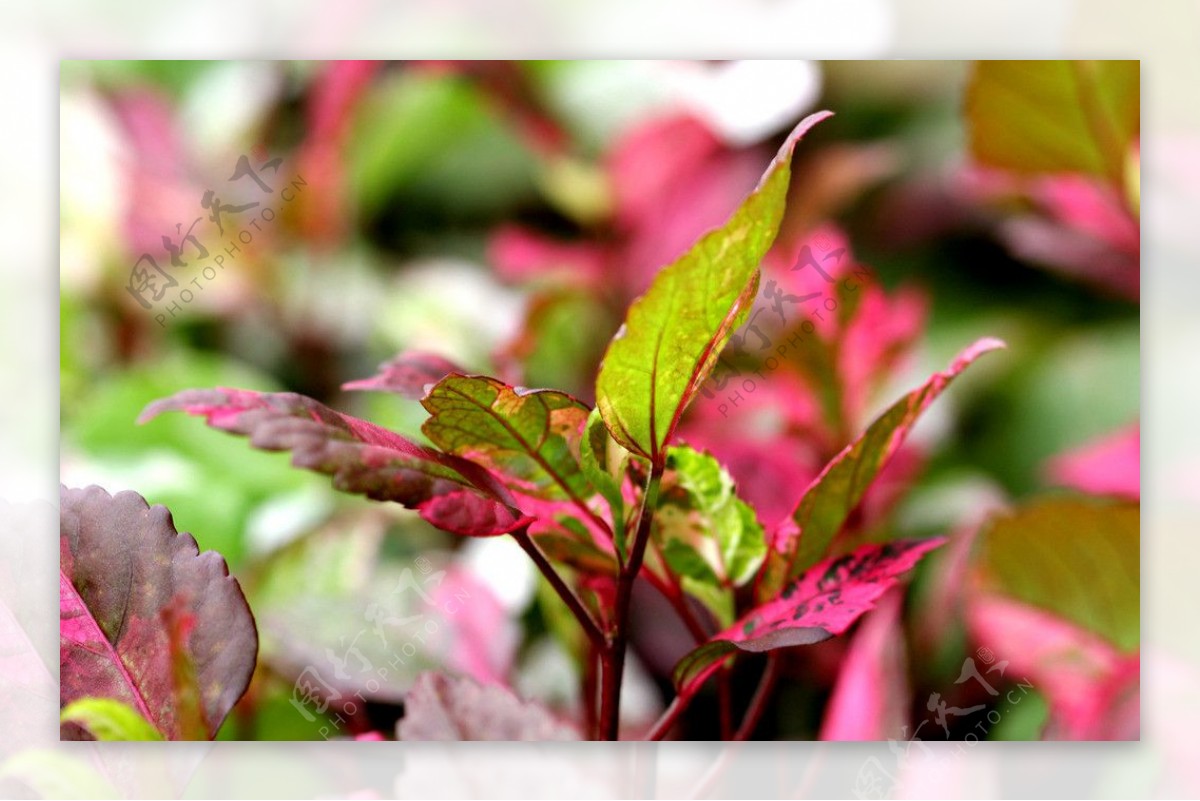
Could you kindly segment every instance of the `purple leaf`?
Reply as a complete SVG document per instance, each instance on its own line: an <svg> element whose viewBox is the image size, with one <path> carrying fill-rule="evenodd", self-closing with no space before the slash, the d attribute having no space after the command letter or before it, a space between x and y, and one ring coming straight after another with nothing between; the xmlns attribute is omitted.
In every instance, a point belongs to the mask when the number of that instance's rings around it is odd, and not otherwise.
<svg viewBox="0 0 1200 801"><path fill-rule="evenodd" d="M873 608L875 601L897 583L899 575L912 568L924 554L941 545L945 538L921 540L900 540L880 545L865 546L848 555L822 562L806 571L786 587L779 597L759 606L679 661L674 672L674 681L681 696L692 696L729 655L736 651L762 652L791 646L813 644L842 633L863 614Z"/></svg>
<svg viewBox="0 0 1200 801"><path fill-rule="evenodd" d="M405 715L397 726L397 739L423 741L522 741L579 740L581 735L574 728L560 721L540 705L523 701L501 686L482 686L469 679L456 679L437 673L428 672L420 675L405 700Z"/></svg>
<svg viewBox="0 0 1200 801"><path fill-rule="evenodd" d="M513 531L531 522L500 500L507 495L486 470L466 460L423 447L379 426L335 411L307 397L291 393L261 393L245 390L220 388L212 390L187 390L149 405L138 420L146 422L164 411L177 410L204 417L210 426L250 437L251 446L270 451L291 451L293 465L332 476L335 489L383 501L394 501L416 510L430 523L449 532L469 536L495 536Z"/></svg>
<svg viewBox="0 0 1200 801"><path fill-rule="evenodd" d="M137 493L123 491L114 496L95 486L81 490L62 488L60 519L60 632L61 706L86 697L113 698L135 709L169 739L210 739L247 687L255 665L258 644L255 623L238 584L229 574L224 560L214 552L200 553L192 536L176 532L169 512L162 506L149 507ZM71 723L61 729L63 739L80 739L83 730Z"/></svg>
<svg viewBox="0 0 1200 801"><path fill-rule="evenodd" d="M439 355L409 349L382 365L375 376L342 384L344 390L372 390L394 392L410 399L419 400L424 397L429 387L451 373L466 373L464 369Z"/></svg>

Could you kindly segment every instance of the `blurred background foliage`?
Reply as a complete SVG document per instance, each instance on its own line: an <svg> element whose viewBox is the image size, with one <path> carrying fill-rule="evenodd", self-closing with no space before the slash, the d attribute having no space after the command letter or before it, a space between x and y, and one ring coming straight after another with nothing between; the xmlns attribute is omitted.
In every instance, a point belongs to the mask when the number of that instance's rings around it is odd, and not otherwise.
<svg viewBox="0 0 1200 801"><path fill-rule="evenodd" d="M1038 188L976 168L971 129L1007 131L1019 147L1040 135L1076 143L1074 104L1044 75L986 74L961 62L766 63L718 78L719 65L630 62L313 63L189 62L63 62L61 80L61 405L63 481L137 491L172 510L178 528L223 554L246 588L264 638L253 689L222 732L226 737L298 739L356 734L388 726L415 662L355 718L310 720L289 702L297 674L330 651L344 652L378 589L421 557L464 568L499 605L499 652L469 657L543 700L569 709L574 690L558 612L502 542L454 542L407 513L336 494L325 479L287 468L285 456L261 453L180 415L134 424L146 403L188 387L229 386L300 393L420 439L421 408L393 396L339 390L405 348L423 348L518 384L563 388L591 401L594 370L628 303L654 274L657 232L674 224L617 191L618 155L640 133L677 118L694 120L729 160L704 186L718 185L716 207L694 210L719 220L758 175L775 144L801 115L823 107L837 112L800 147L788 219L794 229L834 224L886 288L917 287L927 298L927 323L913 358L871 402L877 410L980 335L1002 336L1010 349L973 369L930 413L917 435L930 454L893 522L906 535L943 534L985 499L1023 500L1048 487L1046 461L1137 421L1139 410L1138 251L1093 217L1080 221ZM1111 189L1136 216L1136 164L1125 150L1076 154L1077 163L1030 168L1084 174ZM172 268L164 236L176 242L196 217L203 246L217 254L248 228L252 236L210 280L196 262ZM814 736L821 690L785 692L778 736ZM146 252L179 284L146 309L128 291L131 267ZM275 219L247 228L259 210L226 216L219 236L200 199L211 188L227 203L274 203ZM243 154L256 166L280 157L270 195L229 177ZM985 82L1034 87L1043 105L990 107ZM452 637L422 651L425 665L465 659L453 643L472 639L460 620L442 622ZM1045 709L1031 703L993 736L1036 737ZM912 657L914 673L943 674L961 649ZM644 166L647 175L689 146L666 135ZM628 703L654 708L658 677L642 676ZM1115 120L1127 99L1119 74L1106 98ZM298 176L303 180L286 203L279 191Z"/></svg>

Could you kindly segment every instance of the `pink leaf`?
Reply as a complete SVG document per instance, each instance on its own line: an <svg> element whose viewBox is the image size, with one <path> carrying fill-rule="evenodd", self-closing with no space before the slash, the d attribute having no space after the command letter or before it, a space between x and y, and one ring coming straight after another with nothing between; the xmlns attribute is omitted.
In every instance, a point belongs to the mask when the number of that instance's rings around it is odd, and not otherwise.
<svg viewBox="0 0 1200 801"><path fill-rule="evenodd" d="M824 561L808 569L788 585L779 596L757 607L738 621L683 658L675 668L674 680L679 693L686 696L695 693L706 679L736 650L760 652L791 646L813 644L842 633L863 614L873 608L875 601L897 582L900 575L913 567L923 555L945 542L943 538L922 540L899 540L884 544L865 546L848 555Z"/></svg>
<svg viewBox="0 0 1200 801"><path fill-rule="evenodd" d="M1054 483L1075 488L1086 493L1100 495L1114 495L1135 500L1140 499L1140 426L1135 423L1115 433L1094 441L1076 450L1055 457L1048 463L1046 472Z"/></svg>
<svg viewBox="0 0 1200 801"><path fill-rule="evenodd" d="M866 616L850 642L821 726L819 739L841 741L883 740L901 731L907 716L906 706L909 701L905 643L900 615L903 593L893 588L880 602L874 612Z"/></svg>
<svg viewBox="0 0 1200 801"><path fill-rule="evenodd" d="M1045 736L1050 739L1083 740L1125 740L1138 738L1137 702L1140 670L1140 653L1121 653L1106 640L1053 614L1022 603L991 595L979 595L968 606L968 626L975 640L1009 662L1008 674L1024 678L1045 696L1050 706L1050 719Z"/></svg>
<svg viewBox="0 0 1200 801"><path fill-rule="evenodd" d="M429 387L451 373L463 373L468 372L456 364L438 355L416 350L407 350L382 365L375 376L346 383L341 387L345 390L382 391L394 392L410 399L419 400L424 397Z"/></svg>
<svg viewBox="0 0 1200 801"><path fill-rule="evenodd" d="M501 278L513 282L524 282L552 275L571 281L579 281L589 285L602 280L608 258L606 251L599 245L556 240L517 225L501 225L491 236L488 245L488 262L493 265Z"/></svg>
<svg viewBox="0 0 1200 801"><path fill-rule="evenodd" d="M256 662L257 636L254 621L238 583L228 574L224 560L214 552L199 553L193 537L175 532L169 512L162 506L149 507L137 493L125 492L112 496L99 487L78 490L61 488L60 649L61 705L86 697L112 698L132 706L168 739L210 739L248 685ZM78 739L83 732L72 723L62 727L63 739Z"/></svg>
<svg viewBox="0 0 1200 801"><path fill-rule="evenodd" d="M703 124L687 115L654 120L628 134L616 147L610 161L610 172L617 200L617 223L628 234L619 264L625 289L634 294L643 292L661 266L672 263L708 231L723 224L755 186L762 173L764 154L757 149L726 150Z"/></svg>
<svg viewBox="0 0 1200 801"><path fill-rule="evenodd" d="M507 681L518 642L518 631L501 604L486 584L477 579L472 572L455 564L449 568L443 580L430 592L432 605L444 612L449 648L445 666L456 673L466 675L483 684L502 684Z"/></svg>

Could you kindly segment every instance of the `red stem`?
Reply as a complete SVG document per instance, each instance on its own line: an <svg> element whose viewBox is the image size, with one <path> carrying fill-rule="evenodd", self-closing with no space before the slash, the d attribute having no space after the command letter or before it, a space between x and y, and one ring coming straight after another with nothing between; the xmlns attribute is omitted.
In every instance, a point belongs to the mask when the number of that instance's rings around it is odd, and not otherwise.
<svg viewBox="0 0 1200 801"><path fill-rule="evenodd" d="M595 648L603 649L607 646L604 636L580 600L553 567L532 540L526 527L512 533L514 538L530 557L543 575L574 615Z"/></svg>
<svg viewBox="0 0 1200 801"><path fill-rule="evenodd" d="M628 562L622 566L618 580L611 645L604 661L600 723L602 739L615 740L619 738L619 711L622 679L628 640L628 621L633 584L641 569L650 535L651 524L665 465L662 461L653 463L646 487L642 495L638 526L630 549Z"/></svg>
<svg viewBox="0 0 1200 801"><path fill-rule="evenodd" d="M679 716L686 708L690 700L690 696L676 696L660 718L655 723L644 739L648 741L657 741L662 739L669 731L671 727Z"/></svg>

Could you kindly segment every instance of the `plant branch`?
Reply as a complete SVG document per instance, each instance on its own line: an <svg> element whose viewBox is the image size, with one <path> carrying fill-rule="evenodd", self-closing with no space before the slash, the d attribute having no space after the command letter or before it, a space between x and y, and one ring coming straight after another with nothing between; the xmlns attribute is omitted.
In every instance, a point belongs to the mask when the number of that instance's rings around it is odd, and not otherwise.
<svg viewBox="0 0 1200 801"><path fill-rule="evenodd" d="M630 546L628 561L622 566L618 580L611 645L604 668L601 708L601 738L611 740L619 739L619 709L623 671L628 639L628 621L633 585L641 569L650 535L651 525L661 482L665 469L665 463L660 460L653 463L646 487L642 495L637 527L633 541Z"/></svg>
<svg viewBox="0 0 1200 801"><path fill-rule="evenodd" d="M598 649L606 649L607 645L604 636L595 622L578 597L549 562L530 536L526 527L513 532L513 537L533 561L539 570L576 618L594 647Z"/></svg>
<svg viewBox="0 0 1200 801"><path fill-rule="evenodd" d="M644 739L648 741L658 741L664 737L679 716L686 708L690 699L683 696L676 696L664 712L646 735Z"/></svg>

